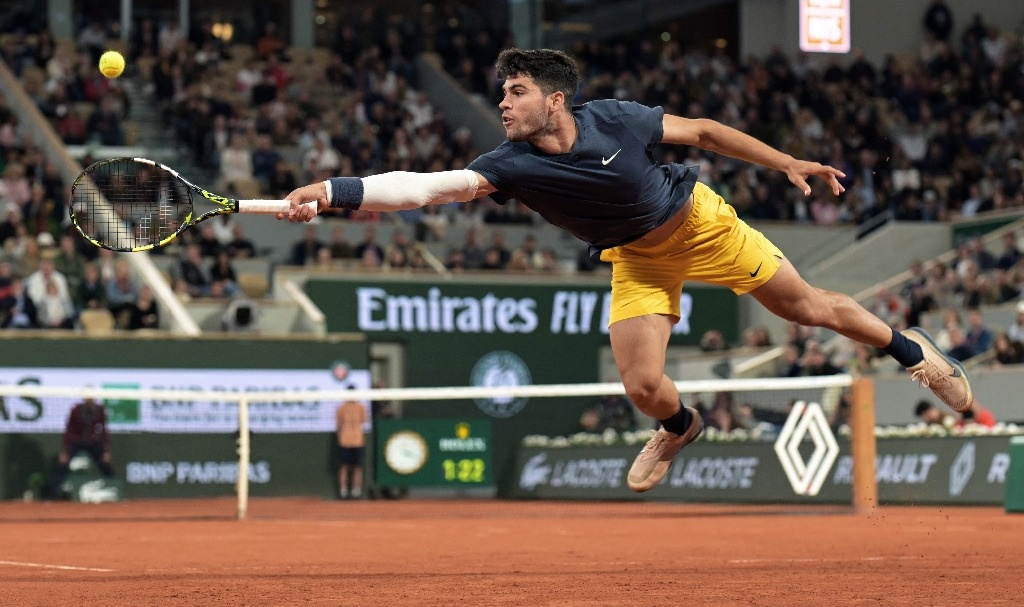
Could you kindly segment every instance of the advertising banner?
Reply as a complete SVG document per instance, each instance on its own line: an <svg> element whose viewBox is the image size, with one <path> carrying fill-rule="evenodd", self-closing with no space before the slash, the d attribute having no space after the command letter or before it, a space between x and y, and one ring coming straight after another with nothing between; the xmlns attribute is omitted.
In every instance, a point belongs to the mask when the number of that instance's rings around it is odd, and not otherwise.
<svg viewBox="0 0 1024 607"><path fill-rule="evenodd" d="M686 448L676 459L661 484L645 494L632 493L626 486L625 475L641 446L577 447L560 448L524 447L519 451L507 494L516 498L566 499L646 499L701 502L802 503L850 503L853 467L848 441L841 441L838 458L828 465L827 476L817 495L799 494L794 490L771 443L741 442L699 442ZM881 503L914 503L1003 505L1009 461L1009 436L892 439L877 442L876 476Z"/></svg>
<svg viewBox="0 0 1024 607"><path fill-rule="evenodd" d="M188 390L233 393L295 392L370 387L369 371L345 368L342 374L335 369L181 369L0 367L0 384L58 387L94 387L125 389ZM230 400L193 401L186 400L174 401L137 398L104 401L111 432L206 433L234 432L238 426L238 403ZM339 403L314 400L302 402L252 402L249 406L250 426L253 432L293 433L332 432L336 429L335 411ZM0 433L62 433L71 408L78 400L66 398L0 397Z"/></svg>

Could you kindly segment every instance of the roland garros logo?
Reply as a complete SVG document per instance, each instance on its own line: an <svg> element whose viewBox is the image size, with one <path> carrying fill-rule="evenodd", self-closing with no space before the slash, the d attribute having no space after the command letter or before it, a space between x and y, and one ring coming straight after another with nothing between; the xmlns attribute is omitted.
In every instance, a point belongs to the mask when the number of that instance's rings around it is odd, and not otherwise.
<svg viewBox="0 0 1024 607"><path fill-rule="evenodd" d="M794 405L774 445L774 449L795 493L801 495L814 496L818 494L839 453L839 447L821 407L818 403L798 401ZM800 445L808 434L814 446L814 450L806 461L800 452Z"/></svg>
<svg viewBox="0 0 1024 607"><path fill-rule="evenodd" d="M480 358L471 371L471 385L483 387L514 387L530 385L532 380L531 374L525 362L517 355L509 351L493 351ZM527 398L509 395L490 398L478 398L474 400L479 409L492 417L501 418L511 417L520 411L527 403Z"/></svg>

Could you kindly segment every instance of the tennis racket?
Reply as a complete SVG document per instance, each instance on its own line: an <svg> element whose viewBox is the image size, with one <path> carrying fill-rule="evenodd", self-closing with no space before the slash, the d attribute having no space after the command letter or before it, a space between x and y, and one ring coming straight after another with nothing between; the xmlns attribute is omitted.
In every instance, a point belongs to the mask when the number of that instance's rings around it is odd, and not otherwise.
<svg viewBox="0 0 1024 607"><path fill-rule="evenodd" d="M88 166L76 179L72 187L69 212L72 223L81 235L97 246L115 251L130 252L146 251L167 245L189 228L212 217L232 213L276 214L288 212L290 204L285 200L236 200L217 195L196 186L169 167L149 159L125 157L99 161ZM216 207L198 215L193 205L196 198L204 199Z"/></svg>

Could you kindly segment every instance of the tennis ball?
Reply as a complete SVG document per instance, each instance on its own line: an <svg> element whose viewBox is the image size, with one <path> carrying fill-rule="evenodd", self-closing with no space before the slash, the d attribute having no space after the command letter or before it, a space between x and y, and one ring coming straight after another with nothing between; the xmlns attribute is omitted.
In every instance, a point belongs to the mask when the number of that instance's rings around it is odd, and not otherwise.
<svg viewBox="0 0 1024 607"><path fill-rule="evenodd" d="M103 53L100 58L99 63L99 70L106 78L116 78L121 75L125 67L125 59L119 52L110 50Z"/></svg>

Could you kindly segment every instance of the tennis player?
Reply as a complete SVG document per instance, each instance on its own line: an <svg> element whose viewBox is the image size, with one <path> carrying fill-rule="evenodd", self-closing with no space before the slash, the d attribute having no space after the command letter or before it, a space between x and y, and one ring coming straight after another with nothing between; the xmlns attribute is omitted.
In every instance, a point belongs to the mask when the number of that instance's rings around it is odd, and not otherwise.
<svg viewBox="0 0 1024 607"><path fill-rule="evenodd" d="M665 114L663 108L605 99L571 107L580 79L573 60L561 51L507 49L497 56L497 73L504 81L500 110L508 141L473 161L467 169L427 173L393 172L361 178L340 176L291 191L289 221L310 221L316 213L303 202L317 201L317 213L332 208L392 211L473 199L486 195L502 204L514 198L592 246L593 253L612 264L611 345L627 394L642 412L660 421L660 428L640 452L628 473L627 483L633 491L648 491L662 479L678 451L699 437L704 427L697 410L682 404L672 381L663 371L672 325L679 321L681 289L686 279L726 286L739 295L749 293L772 313L802 325L824 327L887 352L955 411L968 409L973 397L963 365L945 356L921 328L898 332L847 296L809 286L776 246L737 217L735 210L712 190L697 181L697 167L656 163L652 155L657 144L691 145L780 171L807 196L812 191L807 182L812 176L824 180L836 196L845 190L837 179L846 175L833 167L793 158L739 131L708 119L691 119Z"/></svg>

